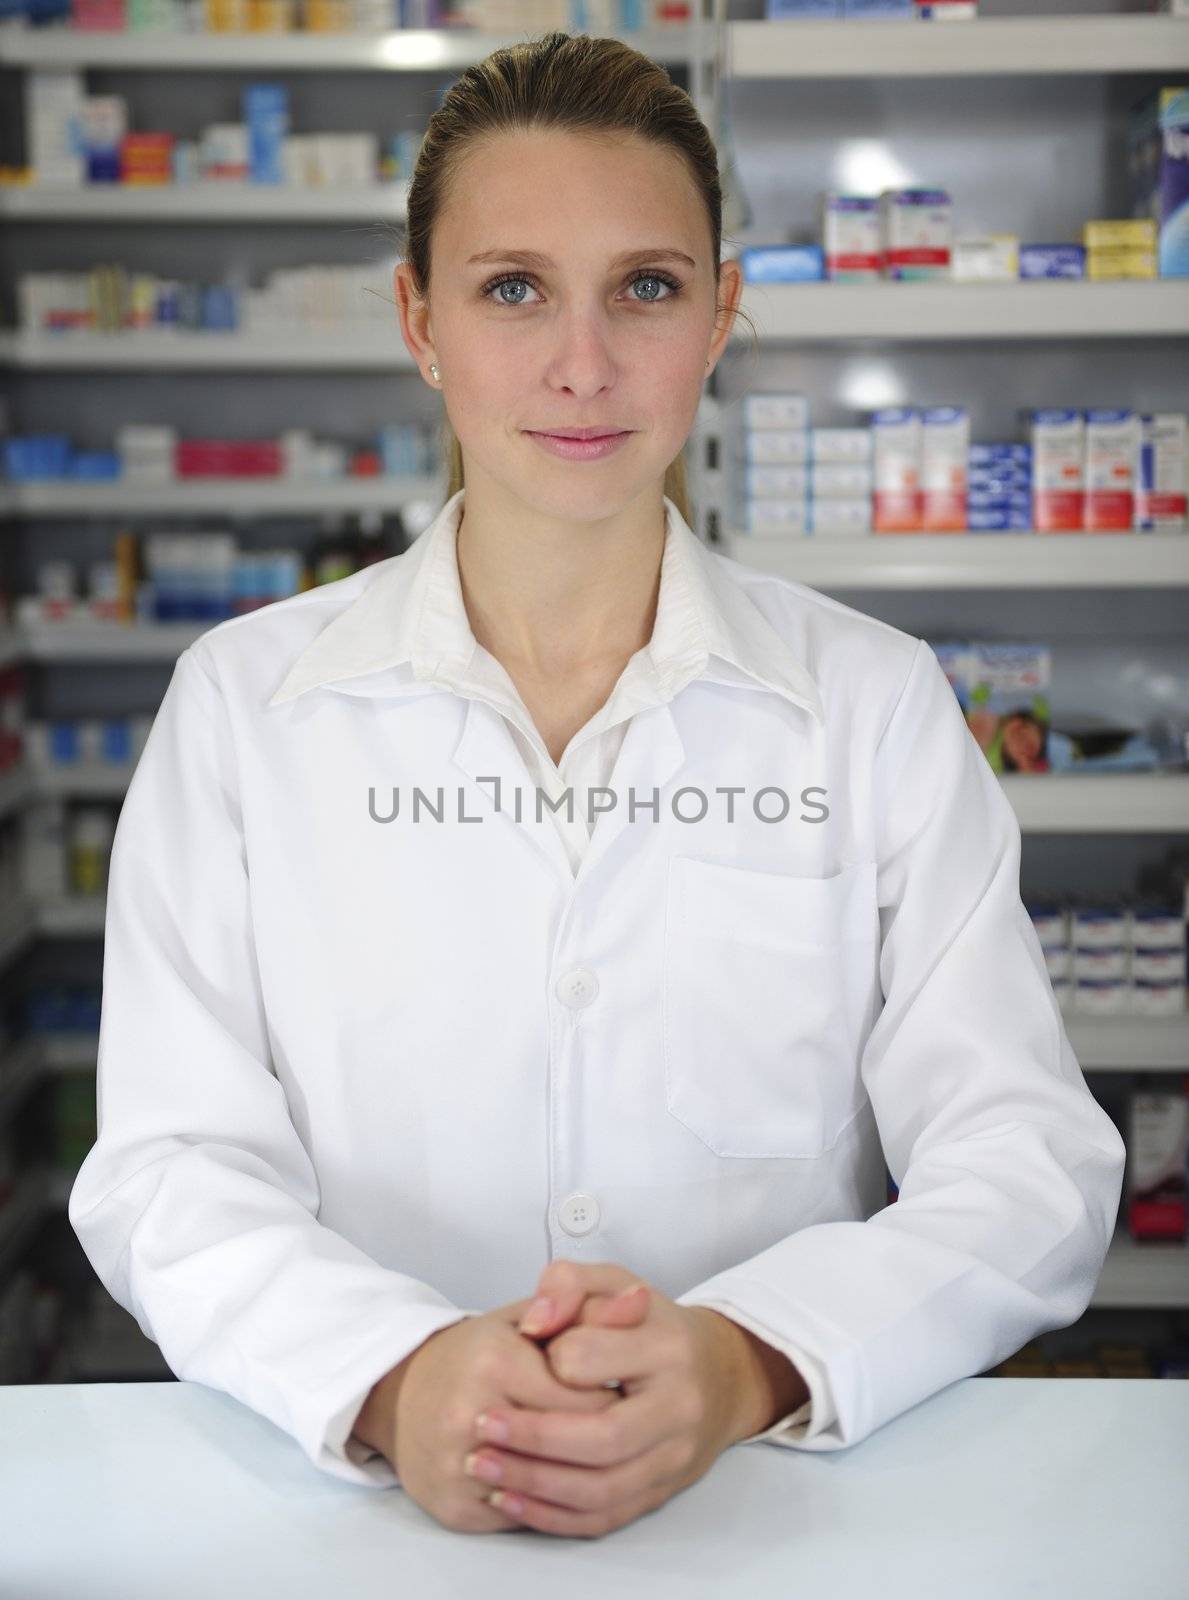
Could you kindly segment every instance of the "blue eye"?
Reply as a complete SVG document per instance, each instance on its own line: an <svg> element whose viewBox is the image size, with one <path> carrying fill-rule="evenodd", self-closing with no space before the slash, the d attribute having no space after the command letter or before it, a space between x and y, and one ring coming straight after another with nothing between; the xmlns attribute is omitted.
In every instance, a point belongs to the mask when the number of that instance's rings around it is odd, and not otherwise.
<svg viewBox="0 0 1189 1600"><path fill-rule="evenodd" d="M666 273L656 270L641 270L634 274L630 281L632 285L655 282L661 284L670 292L666 295L653 295L637 299L637 303L648 304L674 298L682 291L679 282ZM493 300L498 304L510 307L525 304L524 300L506 300L494 292L505 284L522 284L535 285L535 279L528 273L506 273L490 281L481 291L482 296Z"/></svg>

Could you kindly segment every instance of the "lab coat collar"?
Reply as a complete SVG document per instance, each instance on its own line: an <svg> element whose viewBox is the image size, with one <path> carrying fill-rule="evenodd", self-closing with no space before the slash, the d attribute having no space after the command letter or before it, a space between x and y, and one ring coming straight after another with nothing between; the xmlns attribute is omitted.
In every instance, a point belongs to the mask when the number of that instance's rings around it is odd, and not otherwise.
<svg viewBox="0 0 1189 1600"><path fill-rule="evenodd" d="M434 608L461 606L455 542L466 488L457 491L408 550L379 564L363 591L322 629L297 657L268 705L284 703L315 687L341 685L348 693L389 694L436 684L449 688L451 678L464 670L477 644L469 630L437 630L423 626ZM739 671L752 683L779 694L823 720L823 704L815 680L790 646L747 595L724 560L701 543L670 498L665 495L666 541L661 580L681 603L657 608L667 632L663 640L655 635L648 648L661 682L679 686L693 676L736 684ZM439 638L452 643L436 648Z"/></svg>

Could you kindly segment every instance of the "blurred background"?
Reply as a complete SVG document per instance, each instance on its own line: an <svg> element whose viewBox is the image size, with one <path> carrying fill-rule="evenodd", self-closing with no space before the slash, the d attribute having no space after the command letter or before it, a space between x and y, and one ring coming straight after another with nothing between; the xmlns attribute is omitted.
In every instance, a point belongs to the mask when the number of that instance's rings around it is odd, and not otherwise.
<svg viewBox="0 0 1189 1600"><path fill-rule="evenodd" d="M686 457L694 531L721 553L806 584L930 641L1022 823L1021 886L1079 1062L1129 1145L1119 1229L1092 1305L1076 1326L1041 1337L996 1372L1183 1377L1189 1374L1189 1258L1185 1228L1189 1071L1185 936L1189 881L1189 558L1185 511L1189 322L1189 6L1040 0L568 0L0 0L0 1382L169 1379L158 1350L97 1282L65 1218L72 1177L93 1140L107 856L124 789L180 649L211 624L401 553L444 501L440 400L411 365L391 297L408 184L425 124L460 69L502 43L551 29L623 36L686 86L719 144L725 195L723 254L743 261L745 324L710 380Z"/></svg>

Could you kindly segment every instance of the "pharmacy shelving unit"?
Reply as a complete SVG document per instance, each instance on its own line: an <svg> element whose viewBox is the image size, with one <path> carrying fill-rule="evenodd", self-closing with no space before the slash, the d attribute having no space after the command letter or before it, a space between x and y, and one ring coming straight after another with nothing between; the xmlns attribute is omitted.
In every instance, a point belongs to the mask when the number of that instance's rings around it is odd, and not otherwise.
<svg viewBox="0 0 1189 1600"><path fill-rule="evenodd" d="M764 86L1001 80L1183 74L1189 66L1189 25L1154 17L990 17L959 27L725 21L723 0L700 0L689 35L634 36L631 41L668 65L684 66L698 110L721 135L724 83L762 91ZM1132 540L908 537L814 543L741 537L732 524L722 467L731 443L720 398L746 335L740 331L709 385L689 459L696 532L733 556L826 590L915 594L1176 588L1189 591L1189 541L1147 539L1141 567ZM748 286L744 299L767 357L807 350L970 346L1048 349L1054 339L1125 353L1137 341L1170 341L1183 360L1189 328L1189 292L1180 284L1159 283L1141 297L1116 284ZM137 75L304 74L323 84L341 73L453 73L506 40L434 30L363 37L187 36L183 55L171 36L40 31L0 33L0 69L73 65L124 79L134 99ZM43 228L66 249L97 226L125 236L194 242L303 236L301 260L317 255L307 230L349 230L404 221L405 191L396 183L358 192L275 190L229 185L198 191L0 190L0 224L15 237ZM0 336L0 370L14 380L93 373L111 381L183 382L192 373L282 373L312 383L322 373L413 373L395 326L390 341L349 336L329 348L315 338L132 335L98 339ZM139 486L117 483L0 485L0 516L38 528L51 519L228 514L258 517L399 505L415 486L372 479L314 485L215 483ZM1006 780L1024 834L1095 835L1189 832L1189 778L1132 774L1084 782ZM58 625L0 631L0 661L168 664L202 629L189 623L118 629L99 623L87 629ZM1174 1076L1189 1067L1189 1019L1068 1018L1070 1037L1087 1072L1133 1070ZM1137 1247L1118 1234L1093 1303L1108 1307L1189 1308L1187 1252ZM31 943L102 935L103 902L93 898L13 906L0 919L0 971ZM0 1065L0 1119L51 1073L94 1070L96 1040L72 1036L37 1040ZM64 1205L70 1175L35 1168L0 1226L0 1278L20 1257L44 1215ZM68 774L13 773L0 788L0 819L48 795L120 796L127 772L79 767Z"/></svg>
<svg viewBox="0 0 1189 1600"><path fill-rule="evenodd" d="M1146 408L1189 410L1189 279L1150 282L746 284L741 305L753 326L740 326L713 379L714 424L708 432L710 506L702 511L712 544L737 560L812 587L929 638L935 630L986 637L1046 638L1050 617L1055 654L1075 643L1085 653L1135 623L1151 634L1136 649L1157 648L1183 703L1189 683L1189 536L897 535L815 539L750 534L737 525L740 399L749 389L793 389L810 395L814 423L840 423L881 405L985 402L993 423L976 438L1011 437L1010 406L1137 404L1138 398L1107 398L1111 381L1127 396L1154 378L1162 400ZM754 229L743 245L805 236L784 229L813 219L804 209L809 190L937 183L980 211L968 232L1005 231L1036 239L1077 237L1075 223L1094 215L1126 215L1124 190L1104 174L1122 155L1107 150L1107 119L1117 135L1129 95L1189 76L1189 19L1152 16L1020 16L935 27L890 24L736 21L725 30L723 79L739 112L731 131L740 181L756 199ZM1189 774L1014 775L1002 780L1020 823L1024 849L1079 861L1084 888L1110 853L1189 840ZM1092 1084L1137 1073L1154 1086L1189 1074L1189 1018L1084 1017L1065 1018L1073 1049ZM1141 1317L1189 1309L1189 1248L1134 1243L1120 1220L1092 1307ZM1094 165L1074 183L1078 198L1053 225L1027 191L1057 186L1077 169L1081 134L1095 135L1079 158ZM1135 663L1114 656L1102 672L1124 683ZM825 176L829 139L844 148ZM1076 638L1077 619L1094 618L1085 638ZM973 129L987 149L972 156Z"/></svg>
<svg viewBox="0 0 1189 1600"><path fill-rule="evenodd" d="M273 188L244 184L158 189L11 187L0 189L0 226L13 246L89 266L89 240L109 239L106 257L149 247L159 273L204 277L204 263L226 261L228 252L285 265L329 255L357 257L360 246L391 239L405 222L408 185L403 180L361 190ZM445 29L353 36L109 34L43 29L0 32L0 70L71 66L101 74L104 88L137 99L182 74L177 115L216 119L223 82L261 75L300 76L305 125L342 125L336 84L360 82L359 74L406 74L411 95L516 38ZM0 380L7 385L60 383L54 396L86 393L79 383L146 384L152 420L173 420L171 408L203 394L200 375L236 374L266 386L274 373L318 416L337 423L341 377L359 373L361 384L416 375L394 313L388 327L370 321L327 338L265 328L250 334L42 339L0 330ZM47 482L0 484L0 520L23 527L30 547L57 524L77 524L81 542L92 525L124 519L300 518L440 502L446 484L438 479L351 478L325 481ZM0 662L83 667L89 680L131 665L161 673L202 630L201 624L119 625L0 628ZM102 939L104 907L101 897L5 906L0 914L0 976L33 946ZM698 0L690 26L625 37L684 78L707 122L717 122L720 35L706 0ZM47 1076L64 1071L95 1071L95 1039L37 1040L0 1056L0 1119L9 1120ZM71 1174L34 1168L0 1216L0 1290L47 1215L64 1208ZM0 824L50 797L121 799L127 772L82 768L51 777L18 770L0 783ZM217 425L223 411L209 408L184 434ZM70 431L54 404L45 408L55 430ZM690 450L690 479L696 497L700 454ZM437 400L417 389L422 411ZM168 100L159 126L175 111Z"/></svg>

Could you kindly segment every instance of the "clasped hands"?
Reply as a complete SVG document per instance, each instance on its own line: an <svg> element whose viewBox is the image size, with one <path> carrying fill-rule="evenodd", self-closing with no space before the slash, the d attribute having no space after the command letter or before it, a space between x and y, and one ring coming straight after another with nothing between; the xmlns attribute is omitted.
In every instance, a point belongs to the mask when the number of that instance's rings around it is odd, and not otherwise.
<svg viewBox="0 0 1189 1600"><path fill-rule="evenodd" d="M706 1307L681 1306L619 1265L558 1260L545 1267L534 1297L451 1325L431 1336L411 1357L396 1398L396 1468L403 1487L441 1523L461 1531L500 1531L521 1526L565 1536L598 1537L650 1512L702 1476L726 1447L768 1426L786 1403L799 1403L801 1379L791 1363L726 1317Z"/></svg>

